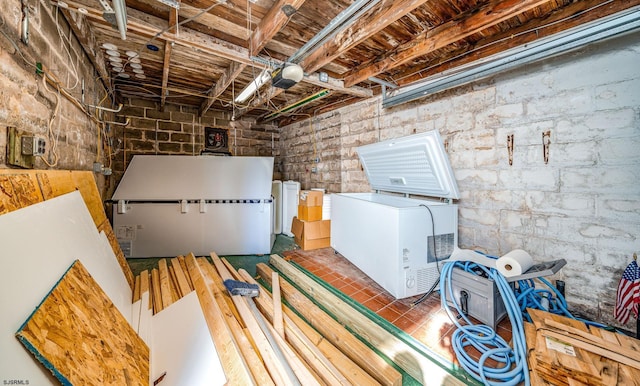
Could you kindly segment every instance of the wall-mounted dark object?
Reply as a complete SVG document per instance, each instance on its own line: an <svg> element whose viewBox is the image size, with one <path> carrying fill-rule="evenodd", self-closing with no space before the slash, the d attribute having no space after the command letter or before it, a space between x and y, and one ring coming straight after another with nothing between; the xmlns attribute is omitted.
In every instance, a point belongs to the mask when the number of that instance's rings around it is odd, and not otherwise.
<svg viewBox="0 0 640 386"><path fill-rule="evenodd" d="M205 147L202 153L214 153L218 154L231 155L229 148L228 133L227 129L207 127L205 129L205 134L204 143Z"/></svg>
<svg viewBox="0 0 640 386"><path fill-rule="evenodd" d="M544 132L543 131L542 135L543 153L544 163L547 164L549 159L549 146L551 142L550 141L550 130L548 130Z"/></svg>
<svg viewBox="0 0 640 386"><path fill-rule="evenodd" d="M514 134L510 134L508 135L507 136L507 141L508 157L509 165L512 166L513 162L514 141Z"/></svg>

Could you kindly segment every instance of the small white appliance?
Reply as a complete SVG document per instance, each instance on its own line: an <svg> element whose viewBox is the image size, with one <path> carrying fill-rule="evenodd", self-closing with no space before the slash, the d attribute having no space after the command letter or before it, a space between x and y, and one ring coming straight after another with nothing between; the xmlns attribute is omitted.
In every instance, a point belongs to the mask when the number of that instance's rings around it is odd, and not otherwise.
<svg viewBox="0 0 640 386"><path fill-rule="evenodd" d="M418 295L426 292L438 281L440 261L449 257L458 241L458 207L452 201L459 198L459 191L439 133L433 131L363 146L357 149L361 164L375 193L333 193L331 200L331 246L397 299Z"/></svg>
<svg viewBox="0 0 640 386"><path fill-rule="evenodd" d="M272 183L272 189L271 194L273 198L274 220L273 224L274 228L273 227L274 234L282 234L282 190L283 188L282 181L278 180L274 180Z"/></svg>
<svg viewBox="0 0 640 386"><path fill-rule="evenodd" d="M269 254L274 242L271 193L272 185L273 157L171 156L139 155L134 156L114 194L113 227L120 245L126 257L173 257L191 252L198 256L207 256L212 252L223 255Z"/></svg>
<svg viewBox="0 0 640 386"><path fill-rule="evenodd" d="M291 230L293 217L297 217L298 205L298 197L300 189L300 183L296 181L283 181L282 202L282 233L290 237L294 236Z"/></svg>

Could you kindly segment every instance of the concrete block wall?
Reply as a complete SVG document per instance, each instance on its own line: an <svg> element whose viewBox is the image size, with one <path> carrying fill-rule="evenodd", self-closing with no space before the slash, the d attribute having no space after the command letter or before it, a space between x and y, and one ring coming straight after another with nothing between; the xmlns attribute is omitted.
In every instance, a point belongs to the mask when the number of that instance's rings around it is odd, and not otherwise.
<svg viewBox="0 0 640 386"><path fill-rule="evenodd" d="M0 167L8 168L6 151L7 137L7 127L11 126L44 138L47 144L46 160L54 166L48 166L41 157L36 159L35 167L41 169L92 170L94 161L105 162L104 156L98 157L98 125L87 116L94 112L87 110L83 111L78 105L82 105L82 86L84 81L84 93L86 104L92 104L105 96L105 89L88 59L63 16L46 2L29 2L30 27L28 44L23 43L20 38L22 14L21 2L17 0L7 0L0 3L0 103ZM60 83L61 93L52 85L45 86L41 75L36 74L36 66L40 62L46 71ZM96 179L103 193L108 183L104 176L97 174ZM58 160L51 152L55 144Z"/></svg>
<svg viewBox="0 0 640 386"><path fill-rule="evenodd" d="M117 115L120 122L130 122L125 126L116 126L116 146L112 164L116 186L134 155L199 155L205 147L204 136L206 126L228 130L230 152L235 156L278 156L280 151L279 146L279 135L277 127L272 125L258 125L252 120L231 121L228 112L210 110L200 117L196 107L168 103L162 110L157 102L133 98L127 98L122 109Z"/></svg>
<svg viewBox="0 0 640 386"><path fill-rule="evenodd" d="M617 284L633 253L640 252L640 117L640 34L634 34L589 47L419 100L388 109L382 109L380 99L369 100L315 118L311 130L308 123L302 122L281 129L285 179L300 180L304 187L323 187L335 192L358 192L371 190L354 151L360 145L430 130L440 130L462 195L459 201L459 247L479 249L498 256L517 248L527 250L537 262L565 258L568 264L553 279L566 281L567 299L572 311L616 325L613 314ZM307 170L313 159L311 140L315 136L321 166L326 167L328 178L315 180ZM550 133L548 164L543 159L542 132ZM507 135L514 135L513 166L508 163ZM339 139L321 134L340 131ZM321 164L325 158L333 159L330 165Z"/></svg>

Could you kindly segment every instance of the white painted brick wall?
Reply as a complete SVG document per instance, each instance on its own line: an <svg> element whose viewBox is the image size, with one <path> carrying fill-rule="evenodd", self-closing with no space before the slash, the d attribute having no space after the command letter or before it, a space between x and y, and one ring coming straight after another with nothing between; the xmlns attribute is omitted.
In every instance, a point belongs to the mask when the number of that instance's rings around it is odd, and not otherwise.
<svg viewBox="0 0 640 386"><path fill-rule="evenodd" d="M565 258L568 264L553 278L566 280L568 304L576 310L608 323L615 323L612 314L618 280L634 252L640 252L640 69L640 34L635 34L494 77L490 81L462 87L389 109L382 109L377 98L330 113L341 118L340 177L341 190L347 192L370 190L357 158L356 148L363 144L435 129L439 130L448 149L449 156L461 193L459 217L459 242L461 247L476 248L498 256L518 247L527 250L538 261ZM542 134L551 131L548 165L543 160ZM508 165L507 137L514 134L513 166ZM291 138L283 142L285 148L299 140Z"/></svg>

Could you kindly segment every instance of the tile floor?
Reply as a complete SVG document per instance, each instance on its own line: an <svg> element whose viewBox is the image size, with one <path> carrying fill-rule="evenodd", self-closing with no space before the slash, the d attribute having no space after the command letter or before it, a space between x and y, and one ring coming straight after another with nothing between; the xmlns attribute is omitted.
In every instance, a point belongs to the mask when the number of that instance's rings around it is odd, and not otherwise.
<svg viewBox="0 0 640 386"><path fill-rule="evenodd" d="M412 305L420 296L397 300L341 255L335 254L332 247L308 251L296 250L282 252L283 257L296 263L372 311L419 341L446 360L457 363L451 344L451 336L455 329L455 325L450 320L445 311L441 308L439 295L435 293L419 304ZM506 318L498 324L498 333L507 341L511 340L510 321Z"/></svg>

